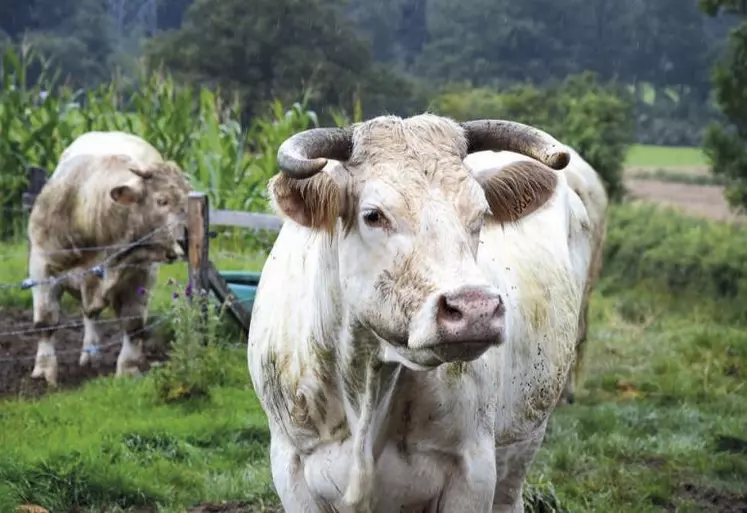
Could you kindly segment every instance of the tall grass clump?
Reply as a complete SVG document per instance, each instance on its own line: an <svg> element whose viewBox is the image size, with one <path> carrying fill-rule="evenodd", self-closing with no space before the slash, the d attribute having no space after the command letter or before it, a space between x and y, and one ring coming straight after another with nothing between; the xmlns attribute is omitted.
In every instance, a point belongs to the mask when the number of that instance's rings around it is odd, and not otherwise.
<svg viewBox="0 0 747 513"><path fill-rule="evenodd" d="M194 291L189 283L183 288L172 281L174 290L172 295L173 301L169 321L174 333L168 361L154 373L154 382L157 399L163 402L175 402L191 399L208 398L212 388L226 384L226 374L222 351L218 344L218 337L221 327L223 308L218 308L213 304L209 295L203 291Z"/></svg>
<svg viewBox="0 0 747 513"><path fill-rule="evenodd" d="M745 321L747 316L741 306L747 299L747 226L695 218L670 208L644 204L623 204L610 208L603 267L604 287L610 292L637 297L636 301L642 301L639 293L643 291L657 295L659 301L677 302L702 308L717 306L708 313L724 321Z"/></svg>
<svg viewBox="0 0 747 513"><path fill-rule="evenodd" d="M307 109L305 103L297 103L287 110L278 100L268 105L267 114L253 118L245 127L240 122L241 104L221 92L178 84L167 72L141 70L134 80L127 81L115 75L110 82L88 90L76 90L59 83L44 59L25 47L20 53L9 47L3 54L0 93L0 160L3 172L0 176L0 208L4 209L0 222L0 236L6 237L19 228L21 196L27 187L26 167L41 166L52 172L60 154L75 138L88 131L117 130L136 134L151 143L168 159L176 161L190 176L196 189L207 192L213 209L267 211L270 207L265 193L267 180L276 172L276 151L281 142L294 133L318 125L315 113ZM27 79L31 69L40 71L33 82Z"/></svg>

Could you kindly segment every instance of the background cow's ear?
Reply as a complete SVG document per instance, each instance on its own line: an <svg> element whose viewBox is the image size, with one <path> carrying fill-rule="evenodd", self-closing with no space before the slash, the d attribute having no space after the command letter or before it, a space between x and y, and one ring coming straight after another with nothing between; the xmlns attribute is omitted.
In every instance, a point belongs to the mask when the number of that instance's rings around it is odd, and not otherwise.
<svg viewBox="0 0 747 513"><path fill-rule="evenodd" d="M538 162L532 161L518 161L504 167L485 170L474 176L483 188L494 220L500 223L509 223L517 221L542 207L554 194L559 183L558 172Z"/></svg>
<svg viewBox="0 0 747 513"><path fill-rule="evenodd" d="M339 186L327 172L321 172L310 178L301 180L293 179L282 173L275 176L269 181L269 190L276 210L279 214L284 215L303 226L332 232L342 211L342 199Z"/></svg>
<svg viewBox="0 0 747 513"><path fill-rule="evenodd" d="M138 202L140 195L136 189L129 185L114 186L110 191L110 197L116 202L122 205L128 206Z"/></svg>

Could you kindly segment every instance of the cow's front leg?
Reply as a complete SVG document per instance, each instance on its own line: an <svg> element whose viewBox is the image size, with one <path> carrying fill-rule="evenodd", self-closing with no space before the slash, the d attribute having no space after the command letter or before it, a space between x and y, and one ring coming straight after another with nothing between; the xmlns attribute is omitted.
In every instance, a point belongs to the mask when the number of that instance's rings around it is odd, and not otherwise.
<svg viewBox="0 0 747 513"><path fill-rule="evenodd" d="M97 324L98 316L90 317L84 313L83 316L83 323L84 329L83 344L79 360L79 366L91 365L97 368L101 360L100 347L100 335Z"/></svg>
<svg viewBox="0 0 747 513"><path fill-rule="evenodd" d="M281 435L272 432L270 446L270 458L272 478L284 511L291 513L330 513L335 512L346 513L346 511L332 508L331 505L318 502L311 494L304 475L304 469L299 455L293 446Z"/></svg>
<svg viewBox="0 0 747 513"><path fill-rule="evenodd" d="M482 442L476 443L454 464L455 470L448 479L438 501L437 513L491 513L493 505L496 477L496 468L494 454L494 441L487 437Z"/></svg>
<svg viewBox="0 0 747 513"><path fill-rule="evenodd" d="M493 509L493 513L524 513L523 492L523 486L530 467L541 445L544 435L546 425L543 425L534 432L531 438L511 445L497 448L496 457L498 471L499 475L496 483Z"/></svg>
<svg viewBox="0 0 747 513"><path fill-rule="evenodd" d="M99 366L101 356L100 351L100 334L97 323L100 317L102 311L106 305L100 293L100 281L98 277L87 277L81 290L81 299L84 331L83 344L79 360L79 365L84 366L90 364L95 367Z"/></svg>
<svg viewBox="0 0 747 513"><path fill-rule="evenodd" d="M46 262L43 255L31 251L29 258L29 278L35 283L32 287L33 315L33 323L34 329L40 330L40 338L38 342L34 367L30 376L35 379L44 378L51 386L56 386L57 382L58 366L55 350L55 334L60 324L60 302L62 291L60 284L53 279L48 272Z"/></svg>
<svg viewBox="0 0 747 513"><path fill-rule="evenodd" d="M114 310L120 321L120 325L123 332L123 342L117 359L116 376L137 375L140 371L140 366L143 361L143 342L146 337L147 305L134 298L128 298L124 301L119 300L114 302Z"/></svg>

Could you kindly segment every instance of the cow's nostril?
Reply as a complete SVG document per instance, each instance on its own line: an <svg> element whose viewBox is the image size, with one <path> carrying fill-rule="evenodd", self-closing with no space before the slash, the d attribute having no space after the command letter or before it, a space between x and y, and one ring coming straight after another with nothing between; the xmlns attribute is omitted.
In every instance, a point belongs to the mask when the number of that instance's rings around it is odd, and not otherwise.
<svg viewBox="0 0 747 513"><path fill-rule="evenodd" d="M438 310L438 319L449 322L457 322L462 320L464 316L463 312L459 308L452 304L450 302L444 295L439 299Z"/></svg>

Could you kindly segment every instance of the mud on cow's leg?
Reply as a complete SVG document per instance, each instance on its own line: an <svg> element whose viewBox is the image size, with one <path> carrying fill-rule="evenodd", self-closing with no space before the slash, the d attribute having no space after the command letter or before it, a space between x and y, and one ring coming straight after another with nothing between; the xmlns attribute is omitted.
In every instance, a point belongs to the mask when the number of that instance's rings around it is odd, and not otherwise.
<svg viewBox="0 0 747 513"><path fill-rule="evenodd" d="M143 362L143 342L147 335L145 327L147 320L147 305L133 299L129 298L124 302L114 301L114 309L120 320L120 325L123 332L123 341L117 361L116 376L138 375L140 366Z"/></svg>
<svg viewBox="0 0 747 513"><path fill-rule="evenodd" d="M546 424L531 435L530 439L507 446L501 447L496 457L496 465L499 474L496 483L492 513L524 513L523 487L527 474L542 443L546 426Z"/></svg>
<svg viewBox="0 0 747 513"><path fill-rule="evenodd" d="M83 317L84 334L83 343L78 365L83 366L90 364L96 368L99 364L101 359L100 346L100 335L97 324L99 318L98 314L90 316L84 312Z"/></svg>
<svg viewBox="0 0 747 513"><path fill-rule="evenodd" d="M81 290L81 299L84 331L83 344L79 360L79 365L83 366L91 364L95 367L100 363L101 356L100 351L100 334L97 323L105 306L105 301L100 297L99 288L100 280L96 277L87 277L88 279Z"/></svg>
<svg viewBox="0 0 747 513"><path fill-rule="evenodd" d="M40 337L38 343L34 367L30 376L35 379L43 378L52 386L57 386L58 366L55 349L55 334L60 323L60 302L62 291L59 283L49 283L45 264L32 254L29 267L31 279L38 283L32 289L34 329L40 330Z"/></svg>

